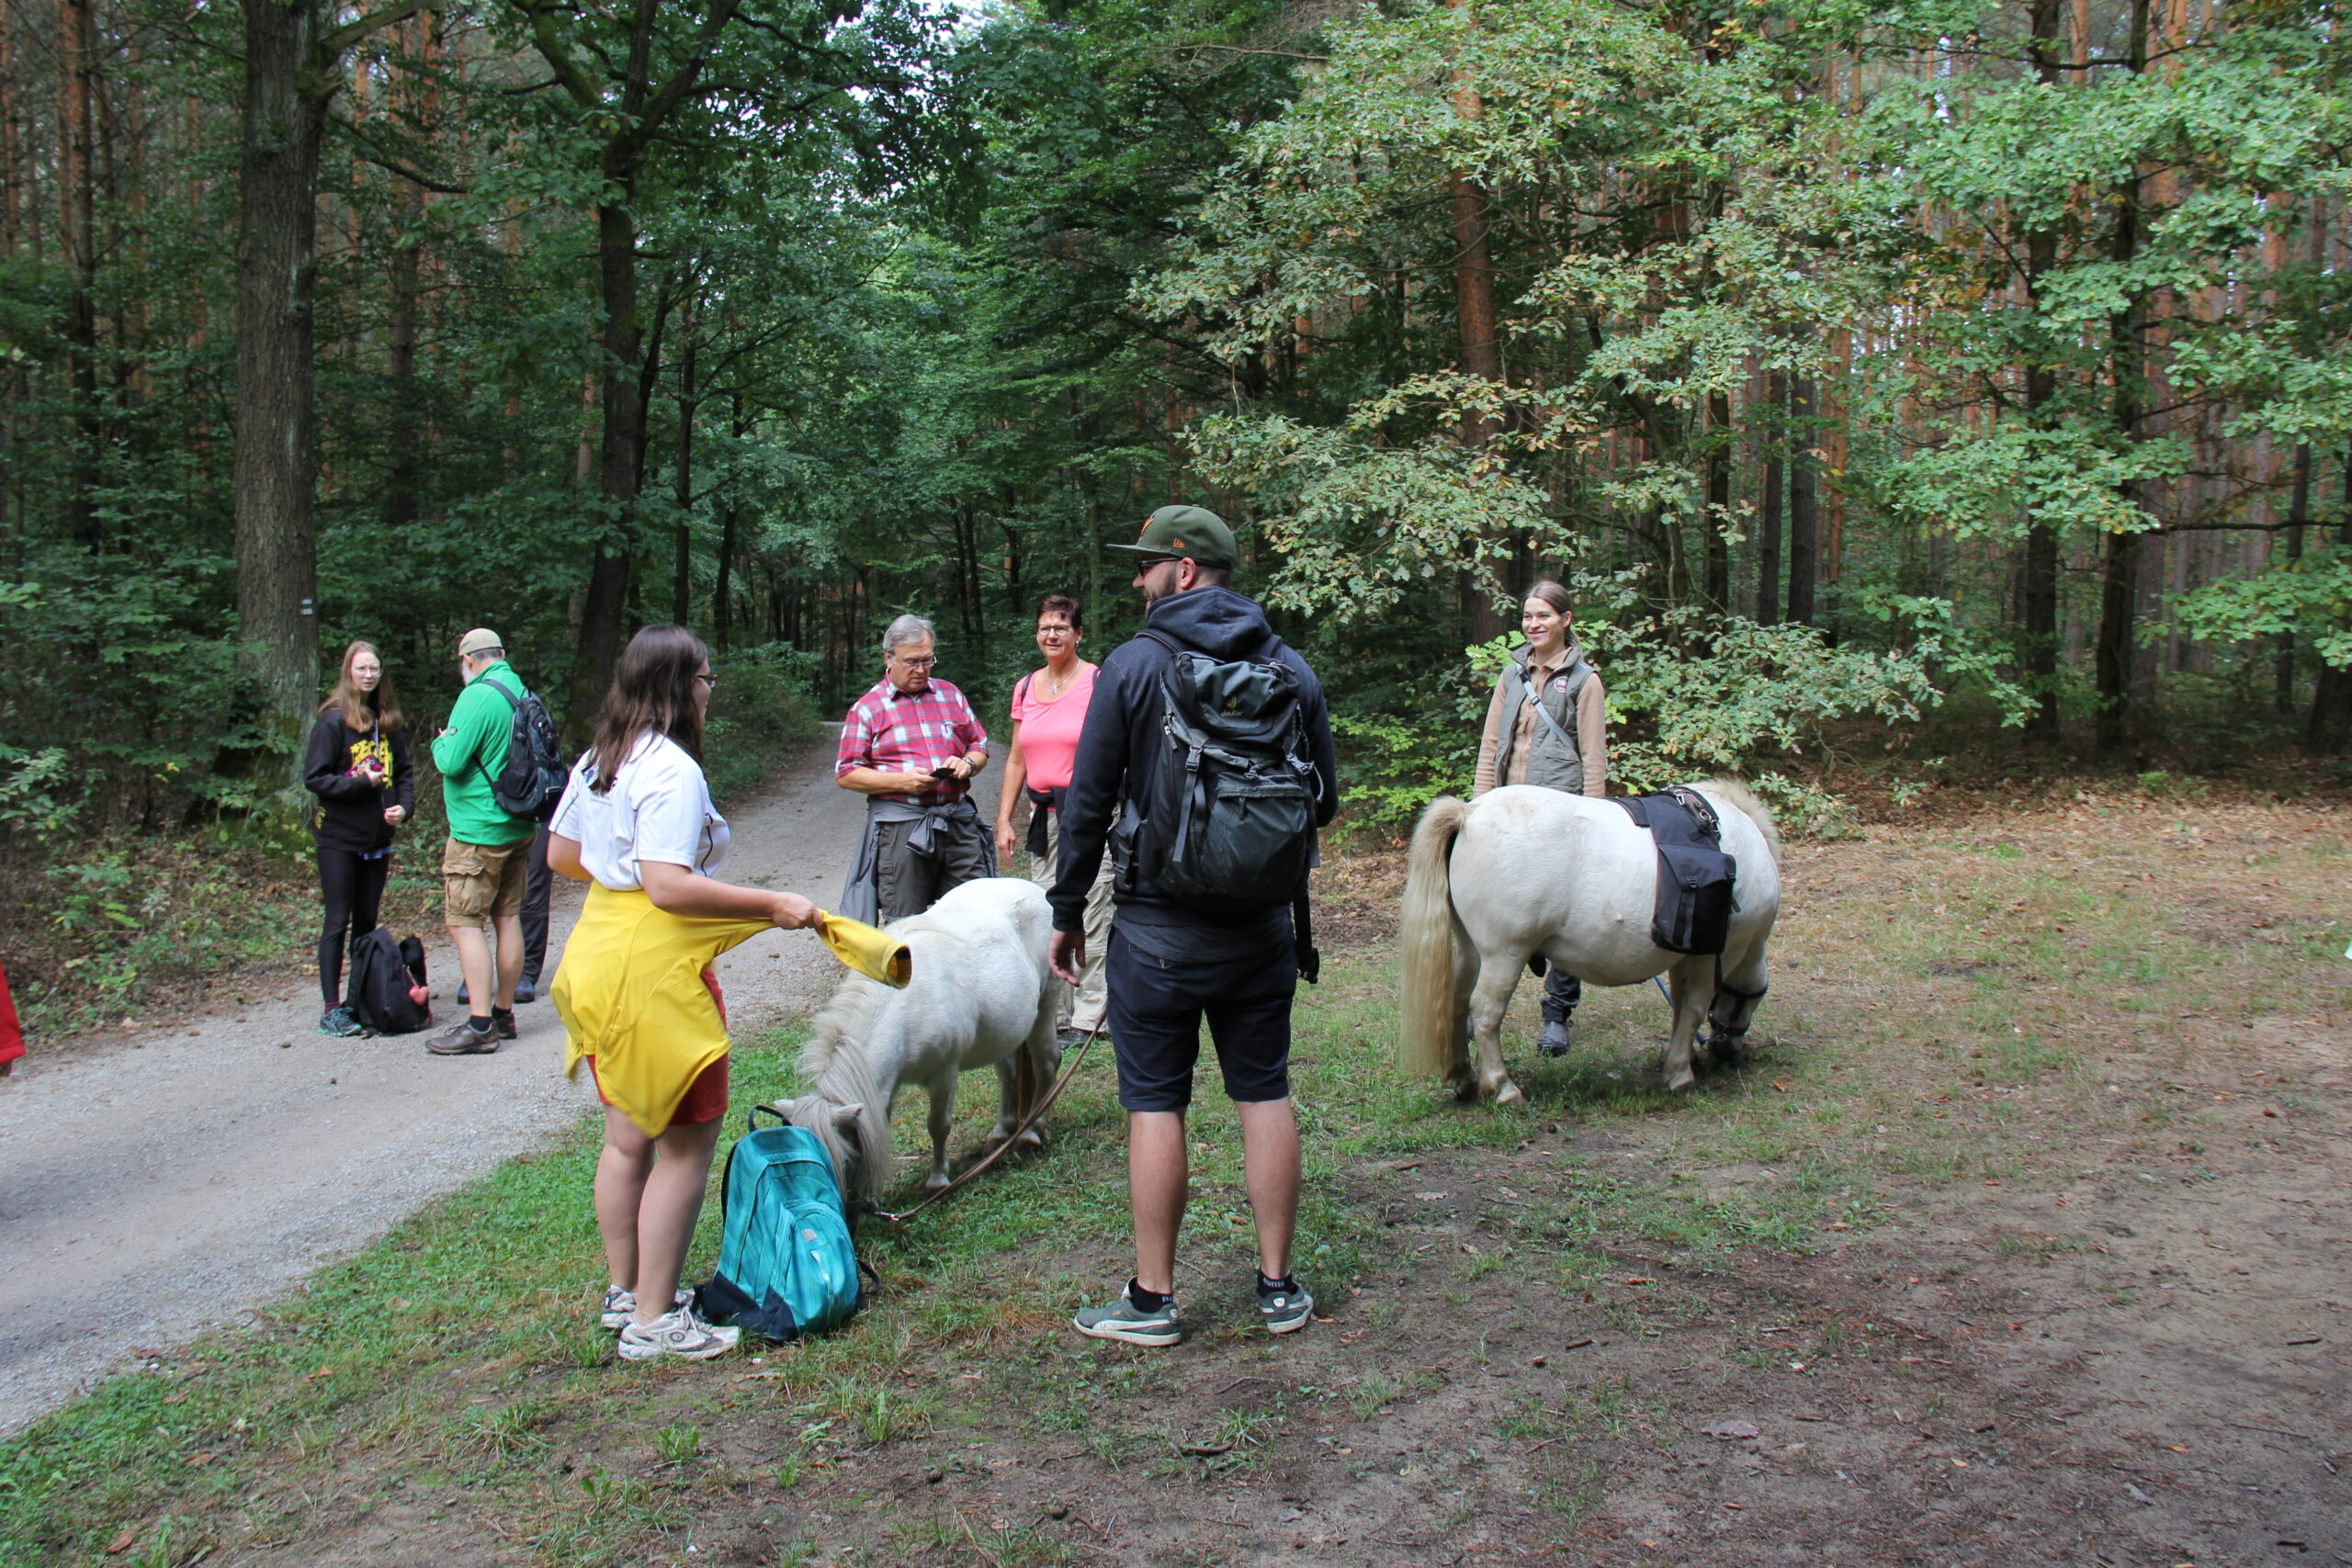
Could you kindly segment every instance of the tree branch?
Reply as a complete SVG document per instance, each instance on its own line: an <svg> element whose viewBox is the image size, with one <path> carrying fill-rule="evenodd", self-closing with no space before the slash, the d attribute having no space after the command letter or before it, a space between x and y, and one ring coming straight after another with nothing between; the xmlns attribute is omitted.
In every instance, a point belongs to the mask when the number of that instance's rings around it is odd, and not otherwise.
<svg viewBox="0 0 2352 1568"><path fill-rule="evenodd" d="M421 12L440 9L444 0L395 0L391 4L322 36L316 46L322 58L333 59L361 39Z"/></svg>

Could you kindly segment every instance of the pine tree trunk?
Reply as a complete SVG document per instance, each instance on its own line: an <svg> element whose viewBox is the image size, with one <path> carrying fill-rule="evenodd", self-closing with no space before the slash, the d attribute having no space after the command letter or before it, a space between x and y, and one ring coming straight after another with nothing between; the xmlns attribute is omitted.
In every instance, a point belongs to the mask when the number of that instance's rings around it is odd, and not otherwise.
<svg viewBox="0 0 2352 1568"><path fill-rule="evenodd" d="M2103 554L2101 615L2095 649L2097 743L2101 750L2118 750L2129 739L2132 723L2131 694L2135 637L2140 547L2139 534L2119 530L2108 535ZM2135 292L2110 320L2110 356L2114 425L2127 446L2139 440L2144 389L2144 298ZM2142 218L2138 171L2127 175L2109 196L2117 216L2109 255L2119 270L2127 270L2137 253ZM2150 0L2132 0L2126 65L2134 74L2144 69ZM2138 482L2127 481L2124 497L2136 509L2140 500Z"/></svg>
<svg viewBox="0 0 2352 1568"><path fill-rule="evenodd" d="M1785 619L1792 623L1812 626L1815 616L1815 589L1818 577L1819 520L1817 434L1815 426L1815 382L1808 373L1791 377L1790 453L1790 497L1788 543L1789 561Z"/></svg>
<svg viewBox="0 0 2352 1568"><path fill-rule="evenodd" d="M2025 728L2030 739L2054 741L2061 732L2058 684L2058 540L2054 530L2036 517L2030 519L2020 563L2021 671L2034 704ZM2054 85L2062 73L2056 52L2062 0L2036 0L2030 12L2032 57L2038 77L2046 85ZM2046 426L2056 389L2056 374L2042 354L2029 349L2023 378L2027 421L2037 427ZM2025 288L2030 305L2037 308L2041 283L2057 265L2057 239L2053 231L2037 228L2026 235Z"/></svg>
<svg viewBox="0 0 2352 1568"><path fill-rule="evenodd" d="M60 241L70 285L64 324L74 433L66 507L70 531L76 540L95 550L103 541L96 508L98 428L96 319L95 295L96 254L93 99L96 33L89 0L59 0L56 12L59 91L59 151Z"/></svg>
<svg viewBox="0 0 2352 1568"><path fill-rule="evenodd" d="M2352 746L2352 669L2322 662L2315 673L2312 700L2305 732L2303 749L2304 756L2314 759L2340 754ZM2345 454L2344 497L2336 536L2339 546L2352 551L2352 448Z"/></svg>
<svg viewBox="0 0 2352 1568"><path fill-rule="evenodd" d="M1731 612L1730 558L1726 530L1730 524L1731 439L1731 412L1728 396L1720 392L1711 395L1708 407L1714 442L1708 457L1707 484L1707 513L1703 522L1705 594L1719 618Z"/></svg>
<svg viewBox="0 0 2352 1568"><path fill-rule="evenodd" d="M685 342L680 357L678 422L673 468L673 494L676 510L673 538L673 621L682 626L689 625L692 580L692 535L690 517L694 499L693 481L694 431L698 403L696 390L697 321L690 299L684 322Z"/></svg>
<svg viewBox="0 0 2352 1568"><path fill-rule="evenodd" d="M2299 444L2295 452L2289 518L2283 542L2284 556L2290 560L2300 559L2303 552L2303 530L2308 521L2312 464L2310 444ZM2293 714L2296 680L2296 638L2291 630L2279 634L2275 670L2275 711L2283 719Z"/></svg>
<svg viewBox="0 0 2352 1568"><path fill-rule="evenodd" d="M1764 427L1766 457L1762 466L1762 493L1759 506L1755 617L1759 624L1773 625L1780 620L1784 479L1782 457L1783 423L1789 399L1786 373L1775 369L1768 373Z"/></svg>
<svg viewBox="0 0 2352 1568"><path fill-rule="evenodd" d="M641 469L641 391L639 382L644 334L639 313L636 233L633 213L624 199L597 209L600 283L605 317L599 477L604 509L582 603L579 649L572 681L572 714L582 716L596 712L617 663L628 602L638 485Z"/></svg>
<svg viewBox="0 0 2352 1568"><path fill-rule="evenodd" d="M313 399L316 190L326 103L302 85L316 48L319 15L309 0L254 0L243 7L246 58L240 177L234 525L242 667L257 692L266 725L277 745L293 752L316 694L314 489L317 467Z"/></svg>

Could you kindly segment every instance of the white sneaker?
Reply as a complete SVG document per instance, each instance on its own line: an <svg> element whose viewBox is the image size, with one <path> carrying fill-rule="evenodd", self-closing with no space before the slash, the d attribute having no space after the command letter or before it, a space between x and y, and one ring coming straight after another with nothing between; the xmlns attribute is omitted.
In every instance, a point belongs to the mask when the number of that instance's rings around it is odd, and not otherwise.
<svg viewBox="0 0 2352 1568"><path fill-rule="evenodd" d="M632 1320L637 1305L635 1292L615 1286L607 1286L600 1316L601 1326L610 1329L618 1329ZM673 1305L684 1306L692 1300L692 1292L681 1287L673 1294Z"/></svg>
<svg viewBox="0 0 2352 1568"><path fill-rule="evenodd" d="M725 1354L735 1348L741 1337L741 1329L710 1325L695 1316L690 1306L681 1304L649 1325L630 1321L620 1329L616 1350L623 1360L648 1360L667 1357L706 1360Z"/></svg>

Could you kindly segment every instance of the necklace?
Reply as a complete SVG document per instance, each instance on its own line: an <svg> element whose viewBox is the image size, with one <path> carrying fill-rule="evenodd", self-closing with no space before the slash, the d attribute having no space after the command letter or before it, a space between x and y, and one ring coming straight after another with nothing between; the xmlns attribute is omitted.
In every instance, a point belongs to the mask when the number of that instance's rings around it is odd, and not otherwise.
<svg viewBox="0 0 2352 1568"><path fill-rule="evenodd" d="M1074 664L1070 674L1066 678L1054 678L1050 665L1042 673L1046 676L1053 679L1053 683L1046 694L1048 700L1058 697L1077 678L1082 668L1082 664Z"/></svg>

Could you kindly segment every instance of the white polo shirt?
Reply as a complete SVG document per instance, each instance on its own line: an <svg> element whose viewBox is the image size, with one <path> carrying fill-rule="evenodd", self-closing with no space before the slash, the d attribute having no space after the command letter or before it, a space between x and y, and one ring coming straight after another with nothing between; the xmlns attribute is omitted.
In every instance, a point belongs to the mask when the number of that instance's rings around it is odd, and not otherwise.
<svg viewBox="0 0 2352 1568"><path fill-rule="evenodd" d="M726 854L731 836L727 822L715 809L704 773L691 755L668 737L650 732L635 746L608 791L596 793L592 753L583 755L573 769L549 831L580 842L582 866L599 885L619 892L641 888L640 861L683 865L698 874L712 874Z"/></svg>

